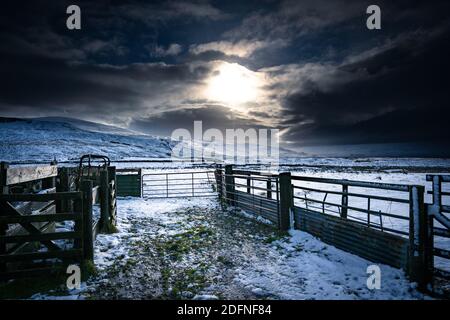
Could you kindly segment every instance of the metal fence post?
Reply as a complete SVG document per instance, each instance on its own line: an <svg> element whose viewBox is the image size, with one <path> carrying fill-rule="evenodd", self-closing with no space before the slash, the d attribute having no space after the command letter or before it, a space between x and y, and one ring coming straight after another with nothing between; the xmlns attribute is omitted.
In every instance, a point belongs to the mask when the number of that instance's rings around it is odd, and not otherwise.
<svg viewBox="0 0 450 320"><path fill-rule="evenodd" d="M102 170L100 173L100 189L99 187L100 195L100 226L102 232L110 232L109 227L111 223L110 218L109 192L109 179L107 170Z"/></svg>
<svg viewBox="0 0 450 320"><path fill-rule="evenodd" d="M348 185L343 183L342 188L341 209L341 215L340 213L341 218L347 218L348 206Z"/></svg>
<svg viewBox="0 0 450 320"><path fill-rule="evenodd" d="M235 185L234 181L232 165L226 165L225 168L225 178L226 196L226 200L227 204L229 204L233 206L235 205L234 201L235 189Z"/></svg>
<svg viewBox="0 0 450 320"><path fill-rule="evenodd" d="M272 182L270 178L269 177L266 183L267 193L267 198L270 199L272 198L272 189L271 191L272 186Z"/></svg>
<svg viewBox="0 0 450 320"><path fill-rule="evenodd" d="M428 235L429 229L428 225L429 221L427 213L425 209L424 196L424 186L409 186L410 215L409 238L410 241L409 260L409 274L412 281L416 281L421 289L425 289L427 284L431 282L431 270L429 269L430 263L429 259L432 258L432 247L430 248Z"/></svg>
<svg viewBox="0 0 450 320"><path fill-rule="evenodd" d="M249 177L246 179L247 191L248 194L251 194L251 183L250 174L246 175Z"/></svg>
<svg viewBox="0 0 450 320"><path fill-rule="evenodd" d="M93 236L93 220L92 211L93 201L92 196L93 182L89 180L84 180L81 185L82 197L82 203L83 225L83 241L84 259L93 261L94 257Z"/></svg>
<svg viewBox="0 0 450 320"><path fill-rule="evenodd" d="M279 206L280 204L279 223L279 229L285 231L290 228L290 216L292 208L293 199L291 177L291 172L284 172L279 174L280 192L280 201Z"/></svg>

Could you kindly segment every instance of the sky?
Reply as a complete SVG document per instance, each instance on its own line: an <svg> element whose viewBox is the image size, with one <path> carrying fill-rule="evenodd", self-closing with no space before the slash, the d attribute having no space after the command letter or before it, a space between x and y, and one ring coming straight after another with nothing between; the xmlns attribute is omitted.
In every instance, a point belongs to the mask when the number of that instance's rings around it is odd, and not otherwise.
<svg viewBox="0 0 450 320"><path fill-rule="evenodd" d="M450 151L449 108L450 40L450 1L337 1L333 0L187 1L32 1L3 1L0 16L0 117L38 117L55 116L70 117L110 124L148 133L169 136L174 129L181 128L192 130L194 120L203 120L203 129L258 128L280 129L282 145L295 150L310 146L398 143L411 143L419 145L435 145ZM81 30L68 30L66 8L73 3L81 8ZM373 3L381 8L381 30L368 30L366 9Z"/></svg>

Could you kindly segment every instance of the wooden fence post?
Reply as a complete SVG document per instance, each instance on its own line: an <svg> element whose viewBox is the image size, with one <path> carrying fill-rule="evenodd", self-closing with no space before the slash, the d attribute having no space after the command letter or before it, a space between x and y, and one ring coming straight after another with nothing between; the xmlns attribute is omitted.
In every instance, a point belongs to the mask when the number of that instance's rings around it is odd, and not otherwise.
<svg viewBox="0 0 450 320"><path fill-rule="evenodd" d="M341 206L341 215L340 213L341 218L347 218L348 208L348 186L347 184L343 184L342 187L342 191Z"/></svg>
<svg viewBox="0 0 450 320"><path fill-rule="evenodd" d="M92 196L93 182L89 180L84 180L81 184L82 197L82 201L83 227L83 241L84 259L93 261L94 257L93 234L93 220L92 211L93 201Z"/></svg>
<svg viewBox="0 0 450 320"><path fill-rule="evenodd" d="M71 191L70 188L70 180L69 171L67 167L60 167L62 168L58 168L58 181L56 187L56 191L59 192L64 192ZM71 206L69 204L71 200L59 200L61 201L57 201L57 212L71 212L72 210Z"/></svg>
<svg viewBox="0 0 450 320"><path fill-rule="evenodd" d="M108 179L110 186L111 184L110 193L109 211L110 220L112 225L116 225L117 223L116 214L117 216L117 203L116 196L117 198L116 172L116 168L115 166L111 166L109 167L108 168Z"/></svg>
<svg viewBox="0 0 450 320"><path fill-rule="evenodd" d="M100 228L101 232L110 232L110 217L109 212L110 214L109 197L109 185L108 170L100 170L100 189L99 187L100 194Z"/></svg>
<svg viewBox="0 0 450 320"><path fill-rule="evenodd" d="M140 193L139 197L143 197L143 189L142 172L142 168L139 168L138 171L138 176L140 187L139 186Z"/></svg>
<svg viewBox="0 0 450 320"><path fill-rule="evenodd" d="M6 184L7 176L7 172L9 165L5 162L1 162L0 165L0 193L4 194L8 194L9 192L8 186Z"/></svg>
<svg viewBox="0 0 450 320"><path fill-rule="evenodd" d="M1 162L0 165L0 194L8 194L9 192L8 186L6 184L6 180L8 165L6 162ZM0 240L0 255L2 255L6 254L6 248L7 250L6 242L2 240ZM6 236L8 225L6 224L1 224L0 222L0 236ZM6 272L6 263L0 263L0 272ZM3 204L5 203L0 203L0 217L4 211L3 208Z"/></svg>
<svg viewBox="0 0 450 320"><path fill-rule="evenodd" d="M223 195L222 192L222 180L223 178L221 168L216 168L215 170L215 174L217 189L219 201L221 200Z"/></svg>
<svg viewBox="0 0 450 320"><path fill-rule="evenodd" d="M409 274L412 281L416 281L419 284L419 288L423 290L426 289L426 285L431 282L431 270L429 270L430 263L429 259L433 257L432 247L430 248L428 231L429 232L428 222L429 223L428 215L425 209L424 196L424 186L409 186L410 215L409 238L410 242L409 259Z"/></svg>
<svg viewBox="0 0 450 320"><path fill-rule="evenodd" d="M56 187L56 178L55 176L43 179L42 180L42 188L44 189L48 189ZM56 161L52 161L51 160L50 165L54 166L58 164L57 163Z"/></svg>
<svg viewBox="0 0 450 320"><path fill-rule="evenodd" d="M232 165L226 165L225 168L225 177L226 197L226 202L231 205L233 206L235 205L234 201L235 191L235 185L234 181Z"/></svg>
<svg viewBox="0 0 450 320"><path fill-rule="evenodd" d="M293 199L291 177L291 172L284 172L279 174L280 192L280 201L279 206L280 204L279 227L280 230L285 231L290 228L290 216L292 208Z"/></svg>

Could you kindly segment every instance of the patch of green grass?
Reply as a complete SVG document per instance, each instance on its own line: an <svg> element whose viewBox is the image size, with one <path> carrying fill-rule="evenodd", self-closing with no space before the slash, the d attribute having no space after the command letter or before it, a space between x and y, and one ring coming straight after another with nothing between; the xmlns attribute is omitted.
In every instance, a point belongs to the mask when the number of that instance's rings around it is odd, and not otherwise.
<svg viewBox="0 0 450 320"><path fill-rule="evenodd" d="M156 249L161 255L165 255L170 257L175 260L179 260L183 255L194 249L197 249L211 243L214 231L205 226L197 226L189 229L184 232L171 236L167 241L161 241L156 243Z"/></svg>
<svg viewBox="0 0 450 320"><path fill-rule="evenodd" d="M95 276L97 274L97 270L95 265L93 261L89 260L85 260L81 265L81 277L83 281L84 281L91 277L91 276Z"/></svg>
<svg viewBox="0 0 450 320"><path fill-rule="evenodd" d="M163 278L166 284L166 290L170 287L172 291L166 293L167 297L174 299L181 299L185 298L182 293L189 292L193 294L201 290L206 286L207 280L204 274L203 266L199 268L189 268L181 270L175 274L170 273L170 271L164 272Z"/></svg>
<svg viewBox="0 0 450 320"><path fill-rule="evenodd" d="M286 235L287 237L288 233L284 231L276 231L273 233L262 242L269 244L276 241L281 241L286 240Z"/></svg>
<svg viewBox="0 0 450 320"><path fill-rule="evenodd" d="M119 231L119 230L115 225L110 222L108 222L104 230L102 230L104 233L109 234L118 233Z"/></svg>
<svg viewBox="0 0 450 320"><path fill-rule="evenodd" d="M226 266L229 267L233 265L233 262L231 260L224 256L218 256L217 259L218 262L221 263Z"/></svg>

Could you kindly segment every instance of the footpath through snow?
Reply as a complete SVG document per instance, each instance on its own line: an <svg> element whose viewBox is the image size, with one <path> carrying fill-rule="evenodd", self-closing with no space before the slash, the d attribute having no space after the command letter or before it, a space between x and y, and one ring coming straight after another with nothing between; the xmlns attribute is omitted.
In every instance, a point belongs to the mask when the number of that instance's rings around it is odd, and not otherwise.
<svg viewBox="0 0 450 320"><path fill-rule="evenodd" d="M215 199L190 198L186 199L152 199L127 198L118 200L118 223L119 233L110 235L98 235L95 246L95 263L99 272L85 283L80 290L56 294L56 292L37 294L32 297L38 299L115 299L278 299L420 299L424 298L406 278L401 270L381 265L381 290L369 290L366 285L367 277L366 271L371 262L323 243L307 233L296 231L282 234L235 211L223 210Z"/></svg>

